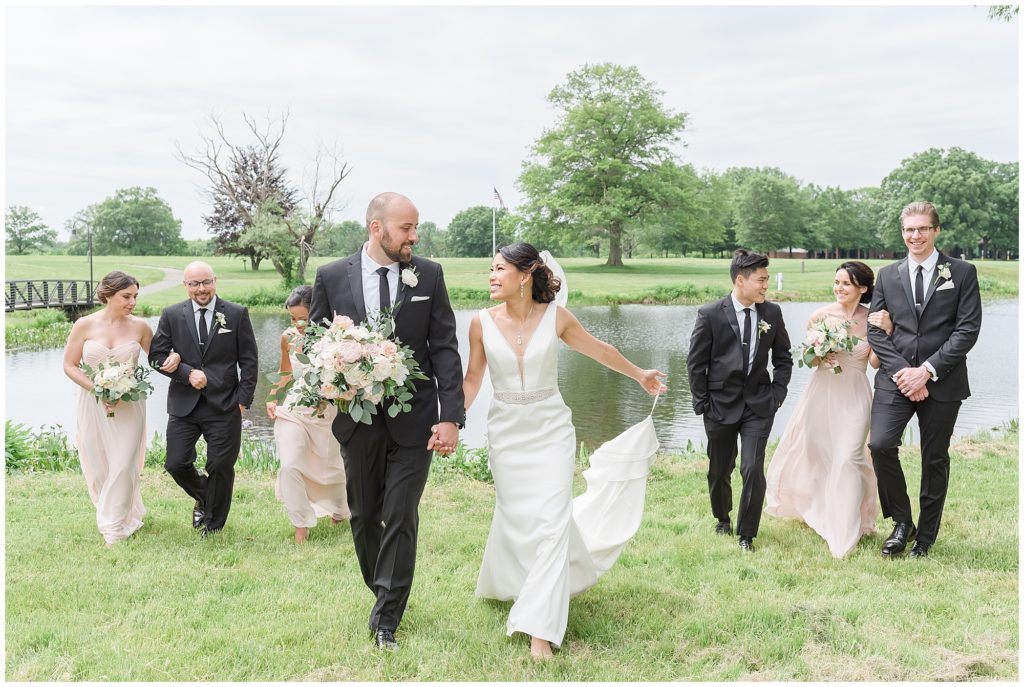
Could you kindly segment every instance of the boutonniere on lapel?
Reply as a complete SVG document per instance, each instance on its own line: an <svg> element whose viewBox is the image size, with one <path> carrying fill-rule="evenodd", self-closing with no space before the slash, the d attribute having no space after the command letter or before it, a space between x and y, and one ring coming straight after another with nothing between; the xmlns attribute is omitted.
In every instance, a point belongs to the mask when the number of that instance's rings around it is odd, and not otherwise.
<svg viewBox="0 0 1024 687"><path fill-rule="evenodd" d="M769 333L767 332L771 329L771 325L763 319L762 319L758 323L758 327L757 325L759 336Z"/></svg>
<svg viewBox="0 0 1024 687"><path fill-rule="evenodd" d="M401 280L404 285L411 288L415 288L418 284L418 280L419 276L414 267L405 268L401 273Z"/></svg>
<svg viewBox="0 0 1024 687"><path fill-rule="evenodd" d="M937 272L936 282L942 280L950 285L948 286L942 285L946 288L952 288L952 278L948 263L943 263L938 265L936 270Z"/></svg>
<svg viewBox="0 0 1024 687"><path fill-rule="evenodd" d="M233 331L226 328L226 317L223 312L215 312L215 320L219 328L219 333L227 333Z"/></svg>

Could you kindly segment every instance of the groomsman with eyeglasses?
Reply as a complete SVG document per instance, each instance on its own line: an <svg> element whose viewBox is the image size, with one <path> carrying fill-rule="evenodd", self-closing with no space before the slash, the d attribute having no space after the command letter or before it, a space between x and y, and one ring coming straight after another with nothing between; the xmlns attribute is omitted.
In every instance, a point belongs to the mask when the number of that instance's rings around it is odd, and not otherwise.
<svg viewBox="0 0 1024 687"><path fill-rule="evenodd" d="M903 240L908 250L907 258L879 270L870 311L888 310L895 329L889 337L879 327L869 326L868 339L881 364L875 380L869 445L875 470L883 517L894 519L894 529L880 552L887 557L900 555L911 538L916 540L909 557L926 558L939 530L950 474L949 444L962 401L970 396L966 358L979 337L982 311L976 268L970 263L944 255L934 247L941 231L938 211L930 202L913 202L904 207L900 215ZM922 472L920 486L918 524L915 528L906 482L899 460L899 448L906 425L916 413L920 427Z"/></svg>
<svg viewBox="0 0 1024 687"><path fill-rule="evenodd" d="M235 465L241 445L241 413L253 403L258 373L257 345L247 308L216 296L216 275L209 264L196 260L184 269L184 283L189 299L163 309L151 346L149 363L158 370L173 349L182 357L175 372L164 374L170 378L167 403L168 418L165 468L184 491L195 501L190 524L204 536L223 529L231 506ZM201 435L207 443L205 474L196 469L196 444Z"/></svg>

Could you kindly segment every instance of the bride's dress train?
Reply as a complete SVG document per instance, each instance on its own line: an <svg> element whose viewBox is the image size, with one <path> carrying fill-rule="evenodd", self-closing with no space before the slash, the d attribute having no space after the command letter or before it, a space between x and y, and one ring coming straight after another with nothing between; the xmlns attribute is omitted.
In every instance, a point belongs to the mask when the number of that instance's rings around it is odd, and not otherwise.
<svg viewBox="0 0 1024 687"><path fill-rule="evenodd" d="M521 632L560 645L567 627L569 597L588 589L611 567L630 538L635 534L642 518L648 470L659 448L650 416L595 451L584 474L588 490L573 500L572 489L577 440L570 413L557 388L557 364L559 344L555 326L557 306L550 302L520 361L485 308L480 314L484 347L494 392L488 415L488 452L496 490L495 510L476 590L476 596L514 601L507 622L507 633Z"/></svg>

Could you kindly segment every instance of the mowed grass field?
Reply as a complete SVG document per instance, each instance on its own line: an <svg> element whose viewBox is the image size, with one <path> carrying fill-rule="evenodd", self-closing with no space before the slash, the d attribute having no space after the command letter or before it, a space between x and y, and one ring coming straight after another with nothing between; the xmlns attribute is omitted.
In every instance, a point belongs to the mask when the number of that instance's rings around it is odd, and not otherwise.
<svg viewBox="0 0 1024 687"><path fill-rule="evenodd" d="M559 260L566 272L573 304L593 304L656 301L665 302L666 298L658 296L658 289L666 290L670 301L673 291L687 288L711 291L694 295L702 299L711 293L724 295L730 288L729 259L676 258L627 260L624 267L607 267L603 259L568 258ZM831 287L835 270L841 260L810 260L772 259L769 269L772 279L769 297L774 300L832 300ZM281 279L266 260L256 273L240 258L206 257L218 275L218 293L229 300L242 300L258 290L280 290ZM88 261L82 256L9 256L5 260L6 279L88 278ZM97 256L94 260L94 275L97 280L113 269L125 270L138 278L143 285L160 281L164 276L159 267L182 268L194 258L182 256ZM486 298L490 258L440 258L449 290L478 290L475 299ZM1016 297L1018 292L1018 262L976 261L984 297ZM146 304L159 307L184 299L184 287L178 287L143 298ZM312 283L316 268L334 258L316 257L311 260L306 281ZM875 270L893 261L869 259L868 264ZM777 273L783 274L783 289L778 292L776 278ZM474 300L474 295L462 293L459 298Z"/></svg>
<svg viewBox="0 0 1024 687"><path fill-rule="evenodd" d="M755 555L740 555L735 538L713 535L706 490L706 460L698 454L660 456L651 471L643 524L614 567L594 587L572 601L564 648L546 665L529 660L527 639L504 634L509 604L475 599L475 581L493 509L494 487L456 473L432 474L422 501L418 561L412 597L398 636L403 648L393 655L374 650L366 624L373 597L361 582L348 525L315 527L306 545L296 546L282 506L275 498L271 472L240 472L228 526L222 534L202 541L189 526L191 504L166 473L144 470L145 526L132 539L105 549L82 476L71 472L6 475L6 679L18 681L280 681L718 681L751 680L851 681L1018 680L1018 433L968 438L953 449L951 485L940 536L929 560L884 560L878 552L890 526L883 523L844 560L833 560L821 538L798 522L764 517ZM910 448L903 457L909 485L915 491L920 477L918 452Z"/></svg>

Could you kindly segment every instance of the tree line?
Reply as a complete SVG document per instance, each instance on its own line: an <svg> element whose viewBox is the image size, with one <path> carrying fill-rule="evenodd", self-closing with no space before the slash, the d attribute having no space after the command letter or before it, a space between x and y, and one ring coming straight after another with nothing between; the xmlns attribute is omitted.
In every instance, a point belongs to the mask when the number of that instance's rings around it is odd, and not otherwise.
<svg viewBox="0 0 1024 687"><path fill-rule="evenodd" d="M677 154L689 114L670 111L661 100L664 93L633 68L608 63L584 66L570 74L547 95L556 112L555 122L535 140L516 183L525 201L513 211L476 205L458 212L444 229L427 220L420 224L418 253L430 257L489 257L493 230L499 246L521 238L563 255L605 256L611 266L636 256L725 255L740 246L768 252L801 249L810 257L877 257L901 250L898 211L913 200L929 200L937 206L944 225L937 245L951 254L990 258L1016 257L1018 248L1019 164L990 161L962 148L928 149L906 159L873 187L846 189L804 182L777 168L736 167L721 172L697 169ZM203 175L210 210L202 219L212 237L209 241L183 241L180 222L153 188L126 188L68 219L69 240L63 244L29 207L11 206L6 211L7 252L18 254L35 251L85 254L85 228L91 229L95 254L236 255L248 260L255 271L267 260L288 284L305 282L307 261L313 255L347 255L359 249L367 233L361 221L332 221L338 209L336 191L350 171L335 150L319 146L299 184L280 159L289 115L261 123L243 114L250 141L231 140L215 116L195 153L178 148L177 159Z"/></svg>

